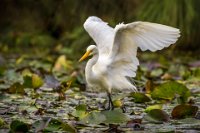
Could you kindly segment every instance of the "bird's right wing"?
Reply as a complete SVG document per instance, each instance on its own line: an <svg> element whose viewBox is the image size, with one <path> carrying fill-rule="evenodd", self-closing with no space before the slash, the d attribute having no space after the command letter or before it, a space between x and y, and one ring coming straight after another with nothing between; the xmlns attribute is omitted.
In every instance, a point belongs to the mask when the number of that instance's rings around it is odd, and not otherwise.
<svg viewBox="0 0 200 133"><path fill-rule="evenodd" d="M134 44L133 43L139 47L142 51L149 50L154 52L155 51L163 49L163 48L175 43L180 36L180 32L179 29L164 25L155 23L146 22L142 22L138 21L139 22L135 22L128 24L120 24L115 27L115 37L113 45L113 48L116 47L116 41L119 41L120 39L121 43L123 43L125 40L126 42L125 38L129 38L130 40L129 44L130 46ZM124 44L120 44L123 45L125 45Z"/></svg>
<svg viewBox="0 0 200 133"><path fill-rule="evenodd" d="M167 47L171 44L175 43L180 35L180 33L179 29L159 24L146 22L132 22L134 23L126 24L120 24L115 27L115 35L112 49L110 52L110 63L108 66L109 71L112 71L112 73L117 73L118 75L125 76L133 77L136 75L135 72L139 63L139 62L136 56L138 46L142 51L147 50L154 51L164 49L162 48Z"/></svg>
<svg viewBox="0 0 200 133"><path fill-rule="evenodd" d="M134 69L138 64L137 58L136 57L137 47L142 48L140 49L144 51L147 50L154 51L164 49L162 48L167 47L171 44L175 43L180 36L180 32L179 29L159 24L147 22L132 22L134 23L126 24L120 24L115 27L115 35L112 49L110 52L111 63L110 64L112 67L112 64L122 64L121 68L123 68L123 64L122 62L132 63L132 65L136 64L135 65ZM120 68L119 66L121 65L118 65L119 69Z"/></svg>
<svg viewBox="0 0 200 133"><path fill-rule="evenodd" d="M89 17L84 24L84 27L85 29L89 34L95 42L98 48L99 53L100 57L102 55L108 55L112 48L113 41L114 35L114 29L112 27L108 26L108 24L100 19L100 18L93 16L91 17Z"/></svg>

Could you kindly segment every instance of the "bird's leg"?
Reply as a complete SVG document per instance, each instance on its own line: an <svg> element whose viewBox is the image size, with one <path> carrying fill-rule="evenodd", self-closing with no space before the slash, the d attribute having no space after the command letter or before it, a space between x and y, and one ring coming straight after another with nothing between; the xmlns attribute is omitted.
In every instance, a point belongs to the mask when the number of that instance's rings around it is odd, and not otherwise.
<svg viewBox="0 0 200 133"><path fill-rule="evenodd" d="M108 106L107 110L113 110L114 108L113 101L112 103L111 93L108 92L107 94L108 96Z"/></svg>

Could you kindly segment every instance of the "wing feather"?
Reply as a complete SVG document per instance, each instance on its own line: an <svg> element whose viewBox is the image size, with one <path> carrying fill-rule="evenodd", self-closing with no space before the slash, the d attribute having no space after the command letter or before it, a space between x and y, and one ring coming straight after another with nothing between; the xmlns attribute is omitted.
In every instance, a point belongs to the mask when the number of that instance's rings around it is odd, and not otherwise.
<svg viewBox="0 0 200 133"><path fill-rule="evenodd" d="M99 58L97 62L94 66L100 73L104 74L108 74L107 77L113 77L107 79L110 87L109 88L123 89L127 88L128 89L137 89L130 82L126 77L132 77L136 76L135 70L136 71L139 64L138 58L136 57L137 53L138 46L142 51L148 50L153 51L160 50L176 42L180 34L179 29L159 24L146 22L135 22L128 24L121 24L117 25L114 29L97 17L89 17L84 24L85 29L93 39L97 45L99 53Z"/></svg>
<svg viewBox="0 0 200 133"><path fill-rule="evenodd" d="M177 41L178 37L180 37L180 33L179 29L159 24L146 22L132 22L134 23L126 24L120 24L116 26L114 30L115 34L112 49L110 52L110 63L108 66L110 73L116 73L120 77L133 77L137 74L135 72L137 69L138 64L139 66L139 62L136 56L138 46L142 51L149 50L155 52L153 51L164 49L162 48L167 47ZM124 82L125 82L131 87L129 82L127 78L123 78ZM133 85L132 88L134 88Z"/></svg>
<svg viewBox="0 0 200 133"><path fill-rule="evenodd" d="M105 55L109 54L110 50L111 52L113 42L114 34L114 29L107 24L107 23L102 21L100 18L93 16L92 16L88 18L84 24L84 27L85 29L93 39L95 42L98 48L100 56L101 55Z"/></svg>

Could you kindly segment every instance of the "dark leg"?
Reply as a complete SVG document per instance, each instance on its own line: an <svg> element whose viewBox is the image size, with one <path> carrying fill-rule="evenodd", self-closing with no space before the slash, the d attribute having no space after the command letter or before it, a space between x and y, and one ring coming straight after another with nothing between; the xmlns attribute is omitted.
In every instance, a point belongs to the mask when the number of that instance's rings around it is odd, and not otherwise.
<svg viewBox="0 0 200 133"><path fill-rule="evenodd" d="M112 103L111 93L108 92L107 94L108 96L108 106L107 110L113 110L114 108L113 101Z"/></svg>
<svg viewBox="0 0 200 133"><path fill-rule="evenodd" d="M121 107L123 113L126 113L126 108L123 104Z"/></svg>

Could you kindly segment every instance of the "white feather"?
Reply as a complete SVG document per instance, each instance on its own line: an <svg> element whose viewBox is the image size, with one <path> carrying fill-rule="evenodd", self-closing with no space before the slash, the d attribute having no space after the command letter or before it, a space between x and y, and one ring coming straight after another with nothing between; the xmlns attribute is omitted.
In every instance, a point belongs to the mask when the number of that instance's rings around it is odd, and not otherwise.
<svg viewBox="0 0 200 133"><path fill-rule="evenodd" d="M93 16L91 17L90 17L85 21L84 26L85 29L89 34L95 42L97 45L99 52L100 55L106 54L110 54L109 53L112 47L113 39L110 39L114 37L114 29L112 27L108 26L108 24L107 23L102 21L100 18Z"/></svg>
<svg viewBox="0 0 200 133"><path fill-rule="evenodd" d="M87 64L86 69L86 77L87 83L91 86L98 86L105 89L110 92L112 88L121 90L124 89L132 89L136 90L135 86L131 84L127 77L135 77L137 68L139 64L138 58L136 57L137 53L138 46L142 51L148 50L153 51L160 50L176 42L180 34L179 29L159 24L146 22L135 22L128 24L124 24L122 23L116 26L114 29L109 26L99 18L95 17L89 17L84 24L84 27L89 34L93 39L97 45L98 54L93 57Z"/></svg>

